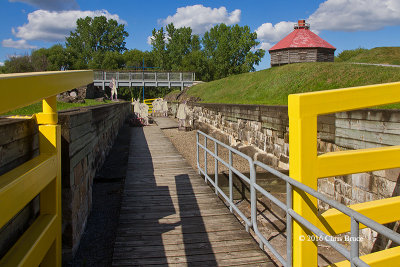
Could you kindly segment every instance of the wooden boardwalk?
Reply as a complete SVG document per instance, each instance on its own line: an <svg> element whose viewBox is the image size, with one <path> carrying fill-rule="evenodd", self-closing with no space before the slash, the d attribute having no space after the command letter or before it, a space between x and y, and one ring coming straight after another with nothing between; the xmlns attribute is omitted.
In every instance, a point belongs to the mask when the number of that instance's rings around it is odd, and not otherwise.
<svg viewBox="0 0 400 267"><path fill-rule="evenodd" d="M141 128L131 128L132 136L130 147L130 153L117 234L114 247L113 266L137 266L166 265L193 266L235 266L239 265L262 266L275 266L252 238L213 191L179 153L157 125Z"/></svg>

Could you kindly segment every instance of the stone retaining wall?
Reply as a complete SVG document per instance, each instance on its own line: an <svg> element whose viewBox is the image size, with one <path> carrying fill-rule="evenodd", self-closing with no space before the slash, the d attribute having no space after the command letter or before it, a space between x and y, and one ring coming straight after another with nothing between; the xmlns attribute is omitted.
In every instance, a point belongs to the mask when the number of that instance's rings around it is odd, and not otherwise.
<svg viewBox="0 0 400 267"><path fill-rule="evenodd" d="M79 245L92 205L92 184L96 173L101 167L117 135L119 130L130 111L130 102L95 106L59 112L59 122L62 126L62 196L63 244L63 260L69 260L73 256ZM5 173L39 154L38 141L38 128L33 119L18 119L0 118L0 175ZM8 224L0 230L0 259L12 245L34 220L39 211L39 202L37 197L28 205Z"/></svg>
<svg viewBox="0 0 400 267"><path fill-rule="evenodd" d="M62 207L63 211L63 254L64 260L70 259L74 254L79 246L80 240L85 228L92 204L92 190L93 180L97 171L100 169L119 131L130 111L130 103L126 102L122 103L95 106L83 109L59 113L59 122L62 126L62 185L63 203Z"/></svg>
<svg viewBox="0 0 400 267"><path fill-rule="evenodd" d="M273 167L285 170L289 168L289 132L287 106L240 105L228 104L214 104L196 103L189 105L192 113L189 117L190 123L196 128L215 136L224 142L237 148L248 155ZM328 152L395 145L400 145L400 111L394 110L377 110L368 109L318 116L318 153L322 154ZM346 205L360 203L400 195L400 169L392 169L365 173L318 179L318 190ZM363 251L367 252L384 248L387 241L369 229L362 229L362 234L365 238L361 245ZM170 104L170 111L174 114L177 104ZM323 203L319 203L319 209L324 210L329 207Z"/></svg>

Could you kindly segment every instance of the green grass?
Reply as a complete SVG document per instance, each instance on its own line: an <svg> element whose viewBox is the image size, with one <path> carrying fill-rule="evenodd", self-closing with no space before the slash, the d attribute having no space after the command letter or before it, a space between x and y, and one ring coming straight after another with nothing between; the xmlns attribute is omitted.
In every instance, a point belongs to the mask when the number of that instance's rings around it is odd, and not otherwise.
<svg viewBox="0 0 400 267"><path fill-rule="evenodd" d="M213 103L252 104L277 105L287 105L288 101L287 99L289 94L309 92L376 84L400 81L400 68L385 67L364 65L357 65L346 63L303 63L299 64L292 64L268 69L256 72L237 75L214 81L193 86L188 92L189 95L202 98L202 102ZM399 104L385 106L385 108L400 108Z"/></svg>
<svg viewBox="0 0 400 267"><path fill-rule="evenodd" d="M378 47L371 49L366 49L360 48L353 50L345 50L339 54L336 60L343 62L371 63L381 64L400 65L400 47Z"/></svg>
<svg viewBox="0 0 400 267"><path fill-rule="evenodd" d="M101 102L91 99L85 99L85 103L71 103L57 102L57 110L65 110L83 107L87 106L102 105L100 104L112 103L112 101L106 100L106 102ZM31 115L42 111L42 102L39 102L34 104L21 108L2 114L3 115Z"/></svg>

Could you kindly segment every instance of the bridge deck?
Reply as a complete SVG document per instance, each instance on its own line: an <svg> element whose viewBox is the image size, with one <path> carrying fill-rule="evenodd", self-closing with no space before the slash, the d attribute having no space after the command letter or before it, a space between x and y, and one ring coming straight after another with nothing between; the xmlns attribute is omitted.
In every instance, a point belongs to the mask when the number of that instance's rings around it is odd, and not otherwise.
<svg viewBox="0 0 400 267"><path fill-rule="evenodd" d="M113 266L139 266L175 264L182 265L225 266L238 265L265 266L275 266L252 238L222 202L205 183L203 179L194 171L162 132L158 126L151 126L143 128L131 128L132 136L130 147L130 153L117 234L114 247Z"/></svg>

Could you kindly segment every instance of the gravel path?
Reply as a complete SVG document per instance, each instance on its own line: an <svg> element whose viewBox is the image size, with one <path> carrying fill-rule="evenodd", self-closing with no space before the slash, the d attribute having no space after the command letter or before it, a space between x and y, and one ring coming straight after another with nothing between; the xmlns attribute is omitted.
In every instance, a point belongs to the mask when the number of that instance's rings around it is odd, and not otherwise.
<svg viewBox="0 0 400 267"><path fill-rule="evenodd" d="M177 149L186 159L193 168L197 170L196 155L196 131L178 131L178 129L165 129L163 131L166 136L169 137L172 142ZM237 155L233 153L233 166L239 171L243 173L249 173L249 165L248 161ZM227 149L219 145L218 146L218 154L225 162L229 163L229 154ZM211 160L211 156L207 156L208 162L207 167L210 173L214 173L215 166L214 160ZM204 150L200 148L199 159L202 169L204 165ZM218 166L218 173L227 173L228 168L221 163ZM208 149L214 152L214 143L210 139L207 144ZM204 139L201 135L199 139L201 144L204 144Z"/></svg>

